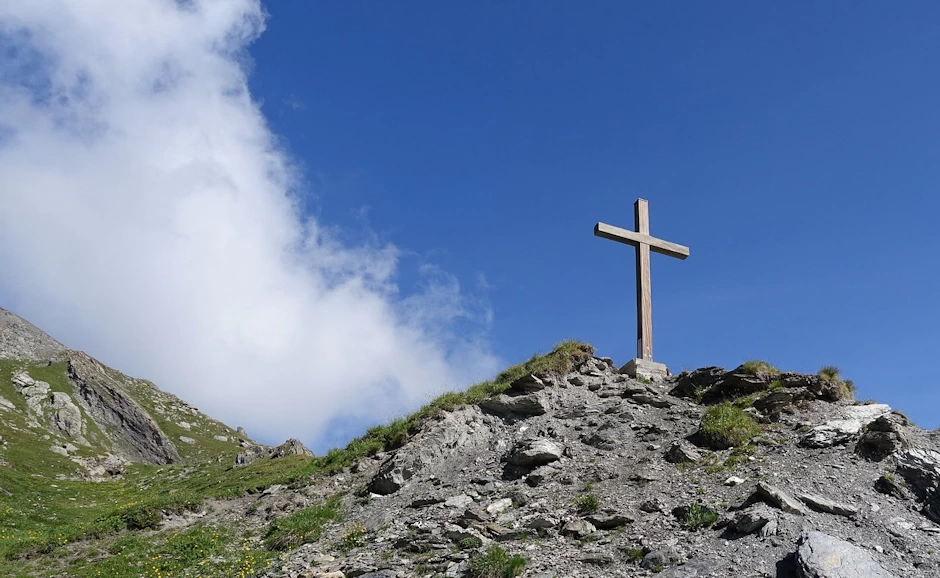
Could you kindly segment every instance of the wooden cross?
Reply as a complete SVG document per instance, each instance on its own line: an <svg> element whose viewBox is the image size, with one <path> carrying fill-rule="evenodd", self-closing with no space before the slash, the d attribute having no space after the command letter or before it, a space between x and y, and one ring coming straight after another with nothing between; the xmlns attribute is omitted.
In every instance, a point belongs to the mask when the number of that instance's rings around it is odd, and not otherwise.
<svg viewBox="0 0 940 578"><path fill-rule="evenodd" d="M599 222L595 225L594 235L636 247L637 295L637 357L648 362L653 360L650 270L650 251L685 260L691 254L688 247L655 238L649 235L648 200L639 199L634 203L636 231L627 230Z"/></svg>

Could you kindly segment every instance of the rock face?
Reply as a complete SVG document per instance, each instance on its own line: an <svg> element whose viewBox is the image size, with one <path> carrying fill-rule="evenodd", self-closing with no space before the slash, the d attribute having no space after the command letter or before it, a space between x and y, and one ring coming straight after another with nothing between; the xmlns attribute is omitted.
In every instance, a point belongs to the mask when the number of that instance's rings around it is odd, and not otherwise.
<svg viewBox="0 0 940 578"><path fill-rule="evenodd" d="M869 424L857 443L856 450L860 455L872 461L881 461L899 450L906 449L911 445L904 428L909 425L907 418L895 413L890 413L879 417Z"/></svg>
<svg viewBox="0 0 940 578"><path fill-rule="evenodd" d="M417 436L417 438L396 452L383 463L369 484L369 490L375 494L386 495L398 491L419 471L424 471L429 467L446 468L447 457L452 451L470 444L475 445L487 442L485 436L471 435L479 426L482 419L482 412L476 406L447 413L439 421Z"/></svg>
<svg viewBox="0 0 940 578"><path fill-rule="evenodd" d="M801 535L798 543L797 558L797 566L800 578L894 578L882 566L878 564L868 552L850 543L821 532L811 531Z"/></svg>
<svg viewBox="0 0 940 578"><path fill-rule="evenodd" d="M927 449L909 449L896 454L897 467L898 471L924 503L923 510L928 517L935 522L940 523L940 453Z"/></svg>
<svg viewBox="0 0 940 578"><path fill-rule="evenodd" d="M51 413L50 421L58 431L71 438L87 444L83 437L84 431L84 424L80 410L72 401L69 395L61 392L53 392L50 397L49 402L49 409Z"/></svg>
<svg viewBox="0 0 940 578"><path fill-rule="evenodd" d="M160 464L179 462L180 455L170 439L147 413L102 366L86 355L78 352L68 352L67 357L69 378L73 384L78 401L112 441L117 455L132 461Z"/></svg>
<svg viewBox="0 0 940 578"><path fill-rule="evenodd" d="M57 358L67 350L64 346L25 320L4 309L0 308L0 359L39 360L49 360Z"/></svg>

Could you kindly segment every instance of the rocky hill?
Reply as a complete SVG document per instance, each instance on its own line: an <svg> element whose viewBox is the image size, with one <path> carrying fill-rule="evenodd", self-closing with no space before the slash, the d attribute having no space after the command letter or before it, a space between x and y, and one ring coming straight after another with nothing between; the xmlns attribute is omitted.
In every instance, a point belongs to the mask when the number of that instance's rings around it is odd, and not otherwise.
<svg viewBox="0 0 940 578"><path fill-rule="evenodd" d="M412 415L372 429L345 448L313 457L296 441L276 448L204 446L203 453L185 455L179 441L183 402L138 393L145 383L116 377L93 361L44 339L4 336L0 343L42 348L47 365L21 364L6 371L11 383L4 393L23 429L78 446L70 431L123 451L123 457L165 465L128 464L120 476L97 482L49 477L53 469L12 457L12 443L0 472L0 574L12 576L102 576L431 577L592 576L894 578L940 577L940 432L922 430L887 405L852 400L853 386L830 367L813 376L782 372L760 361L733 369L705 368L655 384L622 376L610 359L595 356L591 346L569 341L465 392L444 395ZM127 394L154 423L160 432L120 439L122 430L97 414L86 387ZM28 390L59 366L87 426L82 432L56 417L55 384L40 404L41 415L31 413ZM188 429L235 438L230 429L201 417ZM177 447L185 464L173 464L170 448Z"/></svg>

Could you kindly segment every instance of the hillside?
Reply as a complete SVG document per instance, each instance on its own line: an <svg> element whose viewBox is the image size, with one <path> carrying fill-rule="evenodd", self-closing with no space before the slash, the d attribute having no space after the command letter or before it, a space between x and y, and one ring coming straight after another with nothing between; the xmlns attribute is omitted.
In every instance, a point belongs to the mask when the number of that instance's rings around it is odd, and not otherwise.
<svg viewBox="0 0 940 578"><path fill-rule="evenodd" d="M940 571L940 432L918 429L901 413L879 403L854 401L852 384L831 367L811 376L782 372L760 361L729 370L705 368L654 384L629 379L587 345L569 341L464 392L446 394L412 415L373 429L344 448L313 458L294 440L276 448L262 448L146 382L128 378L62 346L21 320L0 325L1 352L19 357L0 361L3 449L0 453L0 574L7 576L241 576L294 577L517 576L820 577L936 577ZM147 432L107 421L105 406L138 416ZM56 413L66 406L62 393L79 409L84 430ZM48 383L48 391L34 393L37 382Z"/></svg>

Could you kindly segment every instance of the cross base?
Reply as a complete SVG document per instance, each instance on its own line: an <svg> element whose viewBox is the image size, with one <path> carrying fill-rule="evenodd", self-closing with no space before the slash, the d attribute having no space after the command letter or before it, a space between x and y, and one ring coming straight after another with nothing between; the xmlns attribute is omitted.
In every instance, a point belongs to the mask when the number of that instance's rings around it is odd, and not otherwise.
<svg viewBox="0 0 940 578"><path fill-rule="evenodd" d="M625 374L633 378L644 378L654 382L662 382L670 375L666 365L654 361L637 358L631 360L620 369L620 374Z"/></svg>

